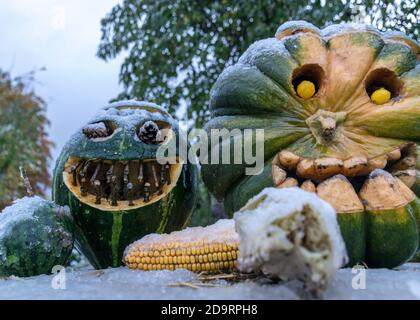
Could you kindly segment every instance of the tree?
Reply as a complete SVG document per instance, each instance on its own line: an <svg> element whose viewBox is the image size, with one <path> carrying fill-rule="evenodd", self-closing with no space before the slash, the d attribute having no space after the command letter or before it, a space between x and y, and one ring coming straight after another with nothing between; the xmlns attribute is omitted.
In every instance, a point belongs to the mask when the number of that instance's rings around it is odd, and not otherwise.
<svg viewBox="0 0 420 320"><path fill-rule="evenodd" d="M0 210L10 204L13 200L26 194L26 189L20 176L19 167L25 168L35 194L43 195L50 184L50 176L48 172L48 162L51 157L50 150L52 144L46 132L46 127L49 123L45 115L46 106L43 100L32 91L31 86L33 80L33 72L17 78L12 79L10 75L0 70Z"/></svg>
<svg viewBox="0 0 420 320"><path fill-rule="evenodd" d="M137 98L154 101L167 107L172 112L184 105L188 106L188 118L194 120L198 127L209 117L208 104L208 96L212 85L225 66L234 63L251 43L259 39L273 36L278 26L288 20L307 20L320 27L333 23L367 19L381 30L390 29L402 30L410 34L416 39L419 35L419 9L416 0L397 1L383 0L311 0L307 1L233 0L127 0L117 5L101 20L102 36L97 55L104 60L112 59L124 52L128 53L121 67L120 80L124 88L118 98Z"/></svg>

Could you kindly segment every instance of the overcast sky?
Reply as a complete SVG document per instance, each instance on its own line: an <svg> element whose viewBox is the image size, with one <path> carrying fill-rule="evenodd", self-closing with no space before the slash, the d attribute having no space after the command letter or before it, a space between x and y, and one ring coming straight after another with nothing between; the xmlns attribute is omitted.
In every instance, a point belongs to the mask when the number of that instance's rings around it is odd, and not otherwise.
<svg viewBox="0 0 420 320"><path fill-rule="evenodd" d="M110 62L104 62L95 56L100 37L100 19L108 13L115 4L121 2L116 0L36 0L0 0L0 69L11 72L13 76L46 66L46 71L39 72L36 77L39 82L36 86L36 92L48 103L48 117L52 123L49 129L50 136L57 146L53 152L53 165L63 145L74 131L78 128L101 107L121 91L118 81L118 75L122 56Z"/></svg>

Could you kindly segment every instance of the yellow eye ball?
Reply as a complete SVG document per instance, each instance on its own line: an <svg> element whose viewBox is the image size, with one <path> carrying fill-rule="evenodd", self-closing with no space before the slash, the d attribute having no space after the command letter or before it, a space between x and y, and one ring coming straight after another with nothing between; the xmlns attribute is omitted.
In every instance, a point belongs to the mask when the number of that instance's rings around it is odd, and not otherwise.
<svg viewBox="0 0 420 320"><path fill-rule="evenodd" d="M391 92L388 90L384 88L381 88L374 91L371 96L371 99L375 104L380 105L381 105L388 102L391 98Z"/></svg>
<svg viewBox="0 0 420 320"><path fill-rule="evenodd" d="M298 86L297 87L297 93L300 97L304 99L308 99L312 97L315 93L316 89L314 84L310 81L305 80L301 82L300 82Z"/></svg>

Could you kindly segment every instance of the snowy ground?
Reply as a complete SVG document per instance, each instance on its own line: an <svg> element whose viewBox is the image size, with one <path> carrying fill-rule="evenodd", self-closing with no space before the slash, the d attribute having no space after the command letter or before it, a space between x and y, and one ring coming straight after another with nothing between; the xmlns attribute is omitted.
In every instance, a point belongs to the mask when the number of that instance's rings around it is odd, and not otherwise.
<svg viewBox="0 0 420 320"><path fill-rule="evenodd" d="M29 278L0 279L0 299L222 299L300 299L311 298L303 290L300 284L296 281L274 284L266 280L247 280L234 283L221 280L205 283L206 287L201 287L196 274L184 270L147 272L135 271L123 267L115 269L110 269L98 271L90 270L67 271L65 275L65 289L53 289L52 282L57 288L57 278L51 275L46 275ZM353 274L351 269L343 269L339 271L330 287L324 295L324 299L420 299L420 263L405 265L398 270L372 269L366 270L366 288L357 290L352 288L352 282L363 286L363 276L359 274ZM186 287L181 283L193 284L194 287Z"/></svg>

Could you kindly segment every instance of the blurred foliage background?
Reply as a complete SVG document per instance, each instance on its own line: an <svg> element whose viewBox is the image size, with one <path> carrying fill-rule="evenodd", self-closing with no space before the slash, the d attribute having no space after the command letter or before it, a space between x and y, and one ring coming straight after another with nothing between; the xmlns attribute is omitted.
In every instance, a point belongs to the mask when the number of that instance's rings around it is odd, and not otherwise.
<svg viewBox="0 0 420 320"><path fill-rule="evenodd" d="M19 166L25 167L34 191L38 195L43 195L50 186L50 178L48 165L52 143L47 136L46 127L49 123L45 115L45 102L33 92L32 85L34 78L34 71L12 79L9 73L0 71L0 210L9 204L15 199L26 195L26 191L19 173Z"/></svg>
<svg viewBox="0 0 420 320"><path fill-rule="evenodd" d="M133 98L152 101L164 106L183 120L187 120L189 127L201 127L209 117L208 102L210 89L218 76L226 66L234 63L250 44L257 40L274 36L277 27L288 20L306 20L321 28L333 23L348 22L362 22L370 24L381 30L394 30L403 31L418 40L420 33L418 0L393 1L387 0L311 0L307 1L233 0L126 0L115 6L101 21L102 35L97 54L101 59L108 60L122 54L125 58L120 70L119 80L123 86L123 91L114 99ZM200 181L200 198L190 225L208 225L223 216L223 208L208 193L202 181Z"/></svg>

